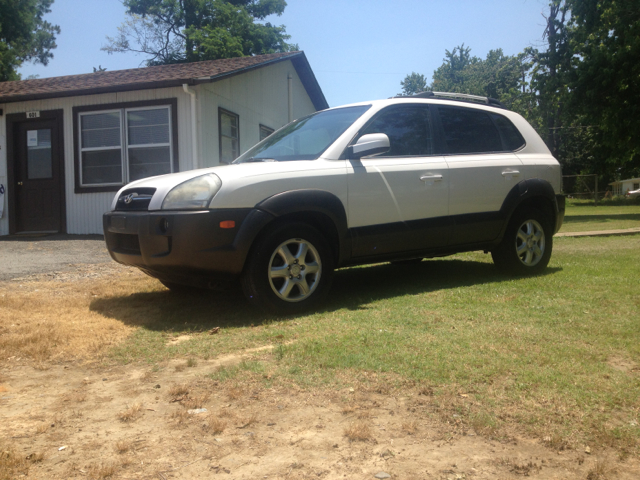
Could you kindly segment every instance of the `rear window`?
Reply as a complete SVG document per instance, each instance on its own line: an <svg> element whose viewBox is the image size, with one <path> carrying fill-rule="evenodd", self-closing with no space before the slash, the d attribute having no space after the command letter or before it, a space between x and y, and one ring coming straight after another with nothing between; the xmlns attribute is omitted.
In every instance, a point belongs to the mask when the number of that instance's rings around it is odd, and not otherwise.
<svg viewBox="0 0 640 480"><path fill-rule="evenodd" d="M438 107L438 109L447 147L449 154L487 153L504 151L500 134L489 114L483 111L453 107Z"/></svg>
<svg viewBox="0 0 640 480"><path fill-rule="evenodd" d="M499 129L501 134L507 151L517 151L525 145L525 141L519 131L510 120L503 116L498 114L493 114L491 115Z"/></svg>

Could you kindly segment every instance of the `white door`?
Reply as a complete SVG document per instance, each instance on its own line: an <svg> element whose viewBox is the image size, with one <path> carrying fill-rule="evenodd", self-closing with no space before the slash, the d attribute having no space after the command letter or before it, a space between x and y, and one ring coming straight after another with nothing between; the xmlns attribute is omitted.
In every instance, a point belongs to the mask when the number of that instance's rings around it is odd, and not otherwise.
<svg viewBox="0 0 640 480"><path fill-rule="evenodd" d="M499 212L510 190L524 179L522 163L514 153L507 151L496 125L490 114L482 110L462 107L439 106L438 111L447 153L446 160L450 170L449 212L454 223L451 243L456 244L476 243L493 240L498 236L504 220Z"/></svg>
<svg viewBox="0 0 640 480"><path fill-rule="evenodd" d="M353 256L365 256L396 252L414 251L448 244L450 229L448 210L449 169L443 156L434 155L428 105L402 105L387 108L377 115L360 134L384 133L390 138L390 151L377 156L348 161L349 226L354 236Z"/></svg>

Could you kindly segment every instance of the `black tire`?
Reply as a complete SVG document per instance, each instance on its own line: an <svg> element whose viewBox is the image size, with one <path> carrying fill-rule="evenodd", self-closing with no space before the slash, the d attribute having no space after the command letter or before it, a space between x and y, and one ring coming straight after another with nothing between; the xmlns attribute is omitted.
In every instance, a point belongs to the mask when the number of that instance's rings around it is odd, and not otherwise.
<svg viewBox="0 0 640 480"><path fill-rule="evenodd" d="M250 253L242 278L243 291L249 302L261 310L274 314L291 315L314 309L324 298L330 289L333 275L334 263L332 252L328 242L315 228L303 223L280 224L266 232L256 242Z"/></svg>
<svg viewBox="0 0 640 480"><path fill-rule="evenodd" d="M516 212L510 220L503 239L499 246L491 252L495 265L503 272L515 275L525 275L538 274L546 268L551 256L553 244L553 233L550 219L540 211L534 208L527 208Z"/></svg>

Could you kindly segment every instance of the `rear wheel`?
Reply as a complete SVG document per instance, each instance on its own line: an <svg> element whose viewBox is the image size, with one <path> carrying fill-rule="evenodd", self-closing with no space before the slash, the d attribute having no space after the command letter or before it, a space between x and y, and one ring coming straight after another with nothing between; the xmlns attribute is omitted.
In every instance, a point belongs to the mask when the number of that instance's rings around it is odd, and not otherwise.
<svg viewBox="0 0 640 480"><path fill-rule="evenodd" d="M516 213L510 221L502 241L498 247L491 252L495 265L502 270L511 274L522 275L539 273L547 267L551 256L553 239L550 219L537 209L529 208Z"/></svg>
<svg viewBox="0 0 640 480"><path fill-rule="evenodd" d="M275 314L294 314L316 307L327 294L331 284L334 264L331 250L325 239L315 228L303 223L281 225L273 229L258 240L251 253L242 280L243 289L248 300L259 308Z"/></svg>

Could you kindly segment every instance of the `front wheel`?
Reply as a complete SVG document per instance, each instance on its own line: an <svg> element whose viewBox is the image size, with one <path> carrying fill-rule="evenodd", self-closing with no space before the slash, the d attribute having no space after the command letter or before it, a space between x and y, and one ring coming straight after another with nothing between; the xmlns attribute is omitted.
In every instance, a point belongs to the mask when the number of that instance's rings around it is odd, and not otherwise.
<svg viewBox="0 0 640 480"><path fill-rule="evenodd" d="M297 223L278 226L259 239L251 252L242 280L243 289L248 300L259 308L275 314L295 314L311 309L318 305L328 292L331 284L334 265L331 249L322 235L314 228L305 224Z"/></svg>
<svg viewBox="0 0 640 480"><path fill-rule="evenodd" d="M530 208L516 213L510 221L502 241L498 247L491 252L495 265L503 271L518 275L537 274L546 268L551 256L553 239L552 235L551 222L543 213L536 209Z"/></svg>

